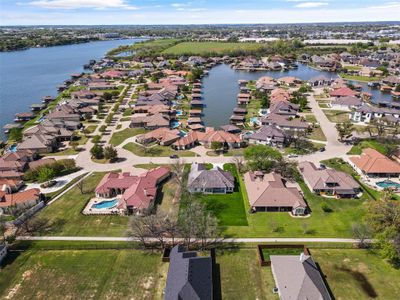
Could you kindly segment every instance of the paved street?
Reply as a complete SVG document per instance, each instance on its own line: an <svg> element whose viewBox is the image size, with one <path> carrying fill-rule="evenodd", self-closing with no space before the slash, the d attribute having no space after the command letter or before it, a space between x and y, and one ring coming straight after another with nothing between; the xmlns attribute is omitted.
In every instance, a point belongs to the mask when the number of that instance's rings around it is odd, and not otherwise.
<svg viewBox="0 0 400 300"><path fill-rule="evenodd" d="M219 242L226 243L273 243L275 242L280 243L289 242L310 243L314 242L319 243L319 242L328 243L356 243L359 241L355 239L337 238L224 238L219 240ZM93 241L100 242L129 242L140 241L134 238L128 237L97 237L89 236L91 237L77 236L18 236L17 239L20 240L45 241ZM183 239L175 238L174 241L177 242L181 241ZM166 241L172 241L172 239L166 239ZM371 242L371 240L365 240L365 242ZM149 239L150 242L154 239ZM154 241L158 241L156 238Z"/></svg>

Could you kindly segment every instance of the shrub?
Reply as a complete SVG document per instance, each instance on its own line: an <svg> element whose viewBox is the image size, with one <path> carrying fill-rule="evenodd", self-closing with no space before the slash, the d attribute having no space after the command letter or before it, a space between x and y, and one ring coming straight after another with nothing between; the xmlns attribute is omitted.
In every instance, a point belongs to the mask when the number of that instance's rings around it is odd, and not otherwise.
<svg viewBox="0 0 400 300"><path fill-rule="evenodd" d="M329 213L333 212L333 210L327 203L323 202L321 204L321 208L324 212Z"/></svg>

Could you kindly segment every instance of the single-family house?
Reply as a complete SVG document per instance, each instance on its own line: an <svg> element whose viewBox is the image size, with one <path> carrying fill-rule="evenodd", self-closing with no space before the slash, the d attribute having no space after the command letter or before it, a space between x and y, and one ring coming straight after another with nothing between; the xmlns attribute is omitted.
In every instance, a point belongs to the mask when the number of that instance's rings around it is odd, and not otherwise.
<svg viewBox="0 0 400 300"><path fill-rule="evenodd" d="M286 211L290 212L294 215L305 215L307 212L307 205L299 191L297 184L284 180L278 173L264 173L260 171L252 171L245 173L244 180L251 209L254 212L279 212Z"/></svg>
<svg viewBox="0 0 400 300"><path fill-rule="evenodd" d="M281 147L285 145L286 139L286 135L284 131L273 125L265 125L267 126L262 126L258 131L252 134L247 137L249 144L260 144L265 145L276 146Z"/></svg>
<svg viewBox="0 0 400 300"><path fill-rule="evenodd" d="M207 169L205 164L192 163L188 179L188 189L190 193L217 194L222 194L231 193L234 191L235 183L235 179L229 171L225 171L218 167L213 168L209 170Z"/></svg>
<svg viewBox="0 0 400 300"><path fill-rule="evenodd" d="M368 148L363 150L361 156L356 156L350 157L350 161L352 166L358 173L371 177L398 177L400 174L400 165L397 161L392 160L374 149Z"/></svg>
<svg viewBox="0 0 400 300"><path fill-rule="evenodd" d="M361 189L360 185L356 182L352 176L343 172L332 169L320 169L315 166L312 162L305 161L298 164L300 171L303 176L305 182L310 190L319 195L335 196L339 198L354 198L360 193Z"/></svg>
<svg viewBox="0 0 400 300"><path fill-rule="evenodd" d="M332 298L326 286L318 267L312 257L301 252L300 255L270 255L272 273L276 286L279 297L282 300L304 299L323 300L331 300Z"/></svg>
<svg viewBox="0 0 400 300"><path fill-rule="evenodd" d="M213 300L213 259L208 256L198 256L195 251L187 251L183 245L177 245L170 251L170 262L167 277L166 286L164 292L164 300L191 300L195 299L204 300Z"/></svg>

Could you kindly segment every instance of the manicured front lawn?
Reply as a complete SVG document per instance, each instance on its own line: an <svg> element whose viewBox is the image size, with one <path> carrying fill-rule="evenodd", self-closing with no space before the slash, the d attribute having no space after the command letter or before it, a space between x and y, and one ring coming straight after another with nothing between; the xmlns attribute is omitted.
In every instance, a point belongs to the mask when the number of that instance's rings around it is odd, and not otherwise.
<svg viewBox="0 0 400 300"><path fill-rule="evenodd" d="M181 157L191 157L195 156L195 153L191 151L178 151L174 150L171 148L166 146L162 146L158 145L146 148L135 143L127 143L123 148L131 152L136 155L140 156L157 157L167 157L175 154Z"/></svg>
<svg viewBox="0 0 400 300"><path fill-rule="evenodd" d="M110 144L114 146L118 146L119 145L124 141L129 138L135 136L139 134L142 134L146 132L146 130L142 128L127 128L125 129L120 131L114 132L110 140Z"/></svg>
<svg viewBox="0 0 400 300"><path fill-rule="evenodd" d="M42 210L37 216L37 218L47 218L51 224L51 226L38 234L45 235L80 236L123 236L126 232L128 225L128 217L124 216L109 215L91 216L83 215L81 212L90 198L94 197L94 190L97 185L105 173L95 173L84 180L84 195L80 191L76 186L56 201Z"/></svg>
<svg viewBox="0 0 400 300"><path fill-rule="evenodd" d="M260 267L258 263L256 247L232 250L217 251L216 260L218 268L220 272L221 289L222 299L279 299L277 295L272 293L272 290L275 285L270 267Z"/></svg>
<svg viewBox="0 0 400 300"><path fill-rule="evenodd" d="M339 123L344 122L349 120L349 112L345 111L337 110L331 110L323 109L323 111L329 120L330 121L334 123Z"/></svg>
<svg viewBox="0 0 400 300"><path fill-rule="evenodd" d="M164 287L164 283L166 276L166 269L160 259L160 253L154 253L137 250L87 250L37 251L32 250L24 252L14 252L9 255L6 263L0 273L0 298L5 299L135 299L162 299L160 284Z"/></svg>
<svg viewBox="0 0 400 300"><path fill-rule="evenodd" d="M376 254L372 251L355 249L311 249L311 254L320 267L325 276L331 290L336 299L347 299L351 300L368 299L398 299L400 294L400 270L392 267Z"/></svg>
<svg viewBox="0 0 400 300"><path fill-rule="evenodd" d="M256 43L237 43L215 42L183 42L166 49L161 53L176 55L204 55L213 53L218 54L228 54L232 52L241 50L246 51L254 51L262 49L264 47L260 44Z"/></svg>
<svg viewBox="0 0 400 300"><path fill-rule="evenodd" d="M225 164L224 169L231 172L236 178L236 182L235 189L233 193L225 194L211 194L205 195L201 194L197 194L196 197L198 199L206 205L207 210L211 211L218 219L220 226L247 226L248 224L246 217L246 214L242 196L241 187L239 186L236 168L233 164Z"/></svg>
<svg viewBox="0 0 400 300"><path fill-rule="evenodd" d="M300 185L306 201L311 209L311 215L306 218L293 218L286 212L265 212L249 213L250 208L248 199L247 192L243 193L245 209L249 226L226 226L223 233L225 236L242 237L352 237L351 228L352 224L361 220L365 212L364 199L331 199L318 196L310 192L307 186L301 182ZM329 213L322 211L321 203L326 203L333 211ZM244 183L241 177L240 180L241 188L245 191Z"/></svg>

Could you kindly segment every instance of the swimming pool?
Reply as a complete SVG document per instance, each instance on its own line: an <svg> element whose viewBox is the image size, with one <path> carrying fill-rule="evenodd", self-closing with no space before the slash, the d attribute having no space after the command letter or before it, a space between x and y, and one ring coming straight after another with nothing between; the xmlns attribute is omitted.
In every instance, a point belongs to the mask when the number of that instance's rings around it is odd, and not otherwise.
<svg viewBox="0 0 400 300"><path fill-rule="evenodd" d="M383 180L385 181L377 182L376 185L382 188L394 188L398 189L400 188L400 184L392 181L390 180Z"/></svg>
<svg viewBox="0 0 400 300"><path fill-rule="evenodd" d="M9 151L14 153L15 152L17 151L17 144L13 144L13 145L9 147Z"/></svg>
<svg viewBox="0 0 400 300"><path fill-rule="evenodd" d="M176 113L177 116L182 116L183 115L183 111L181 110L177 110Z"/></svg>
<svg viewBox="0 0 400 300"><path fill-rule="evenodd" d="M182 137L188 136L187 135L188 133L186 131L182 130L179 131L179 136Z"/></svg>
<svg viewBox="0 0 400 300"><path fill-rule="evenodd" d="M108 209L112 208L118 204L118 200L116 199L112 199L114 200L107 200L96 203L92 205L92 208L97 209Z"/></svg>
<svg viewBox="0 0 400 300"><path fill-rule="evenodd" d="M170 128L175 128L179 127L180 123L177 121L172 121L170 125L172 127Z"/></svg>

